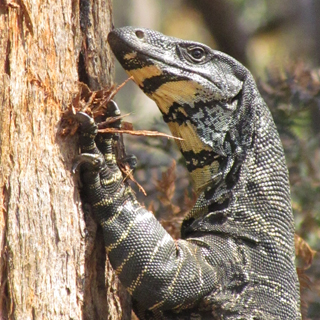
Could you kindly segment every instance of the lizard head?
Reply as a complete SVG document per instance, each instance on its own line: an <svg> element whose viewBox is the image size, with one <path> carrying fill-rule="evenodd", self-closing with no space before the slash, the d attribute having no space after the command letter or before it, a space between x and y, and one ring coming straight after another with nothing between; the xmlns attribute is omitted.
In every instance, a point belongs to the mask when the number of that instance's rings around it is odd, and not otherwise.
<svg viewBox="0 0 320 320"><path fill-rule="evenodd" d="M176 142L186 160L188 170L190 171L198 194L211 185L220 184L234 168L237 161L241 156L244 145L250 143L250 133L246 131L246 122L251 120L246 116L247 111L242 101L244 97L243 87L249 73L241 64L227 55L214 50L202 44L166 36L153 30L129 27L112 30L108 37L108 41L116 57L126 72L130 75L145 94L155 101L163 115L164 120L168 125L173 135L184 139Z"/></svg>

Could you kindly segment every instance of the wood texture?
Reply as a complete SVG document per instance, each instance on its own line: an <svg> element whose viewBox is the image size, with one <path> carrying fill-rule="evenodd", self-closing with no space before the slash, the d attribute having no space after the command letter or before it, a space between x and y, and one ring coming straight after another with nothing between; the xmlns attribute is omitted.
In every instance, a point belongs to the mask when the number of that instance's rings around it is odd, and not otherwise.
<svg viewBox="0 0 320 320"><path fill-rule="evenodd" d="M130 319L130 308L127 297L118 284L109 266L105 272L105 256L101 232L89 215L82 212L76 179L71 173L72 160L77 153L77 136L63 140L58 133L61 114L71 102L78 89L78 80L84 81L94 90L111 83L113 67L106 41L107 34L111 27L111 1L21 0L0 2L0 253L0 319Z"/></svg>

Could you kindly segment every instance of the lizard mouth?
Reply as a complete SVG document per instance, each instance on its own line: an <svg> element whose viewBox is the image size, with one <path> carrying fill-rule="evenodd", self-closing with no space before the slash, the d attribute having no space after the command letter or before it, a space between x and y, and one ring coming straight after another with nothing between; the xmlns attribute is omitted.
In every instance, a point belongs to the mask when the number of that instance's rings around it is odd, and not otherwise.
<svg viewBox="0 0 320 320"><path fill-rule="evenodd" d="M125 28L115 29L108 34L108 42L115 56L124 69L128 72L132 70L139 69L156 65L160 68L164 68L179 69L181 74L184 73L190 79L194 73L194 70L186 65L177 63L178 59L174 58L170 53L178 51L176 44L172 44L167 50L152 43L152 40L148 39L143 30L126 27ZM143 39L145 35L146 39ZM205 78L207 77L203 76L201 77Z"/></svg>
<svg viewBox="0 0 320 320"><path fill-rule="evenodd" d="M163 106L165 104L172 104L174 100L175 102L184 98L197 97L197 92L202 90L201 81L195 81L195 74L187 69L183 69L175 63L169 55L165 56L162 49L152 45L141 39L143 33L140 29L126 28L125 30L117 29L109 33L108 37L108 41L117 59L124 69L129 74L144 93L156 102L162 113L167 113Z"/></svg>
<svg viewBox="0 0 320 320"><path fill-rule="evenodd" d="M131 73L132 71L145 68L149 74L149 78L165 73L167 75L166 80L167 82L170 75L170 81L188 80L192 80L195 74L193 68L182 63L178 65L179 59L173 58L173 52L178 51L176 44L172 44L167 50L152 43L152 40L147 38L143 30L126 27L120 29L116 29L110 32L108 36L108 42L115 56L126 72ZM157 74L150 72L153 66L159 69ZM201 77L210 81L204 74Z"/></svg>

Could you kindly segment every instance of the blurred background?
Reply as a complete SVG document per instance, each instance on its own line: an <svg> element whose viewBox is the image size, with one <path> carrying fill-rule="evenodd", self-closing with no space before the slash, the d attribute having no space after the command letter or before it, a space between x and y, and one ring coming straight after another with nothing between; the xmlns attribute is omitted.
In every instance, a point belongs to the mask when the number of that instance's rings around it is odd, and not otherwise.
<svg viewBox="0 0 320 320"><path fill-rule="evenodd" d="M315 252L320 250L320 0L130 0L115 0L113 6L115 27L129 25L152 28L168 35L204 43L215 49L223 51L234 57L251 70L258 84L260 91L272 112L283 142L290 174L292 201L296 227L296 250L302 289L304 319L320 320L320 255ZM179 236L179 227L184 215L192 205L194 198L184 163L173 141L162 138L131 137L125 136L127 153L134 153L138 158L139 164L135 174L136 180L146 189L147 197L137 190L137 196L148 208L152 209L173 236ZM169 133L154 102L143 95L133 82L129 82L120 92L116 99L123 113L131 113L125 120L133 124L135 129L154 130ZM116 82L120 85L127 77L117 62L116 67Z"/></svg>

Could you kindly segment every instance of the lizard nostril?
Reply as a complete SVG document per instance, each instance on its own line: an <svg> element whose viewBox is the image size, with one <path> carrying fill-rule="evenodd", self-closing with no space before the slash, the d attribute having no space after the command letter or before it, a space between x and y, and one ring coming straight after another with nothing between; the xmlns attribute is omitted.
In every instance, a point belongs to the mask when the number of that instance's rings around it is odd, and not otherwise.
<svg viewBox="0 0 320 320"><path fill-rule="evenodd" d="M144 37L144 32L141 30L136 30L135 32L136 36L140 39L143 39Z"/></svg>

